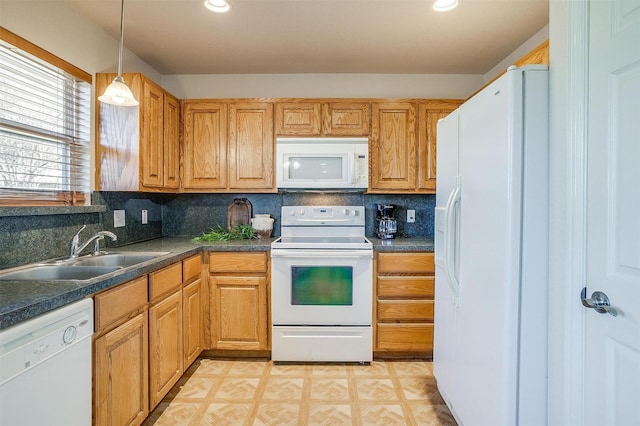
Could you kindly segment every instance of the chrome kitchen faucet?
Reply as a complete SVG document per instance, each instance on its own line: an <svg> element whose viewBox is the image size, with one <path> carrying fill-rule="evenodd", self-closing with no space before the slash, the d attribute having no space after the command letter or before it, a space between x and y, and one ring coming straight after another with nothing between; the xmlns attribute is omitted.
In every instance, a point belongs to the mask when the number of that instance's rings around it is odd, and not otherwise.
<svg viewBox="0 0 640 426"><path fill-rule="evenodd" d="M93 254L98 255L100 252L100 241L104 240L105 236L111 237L112 241L117 241L117 236L113 233L109 231L100 231L95 234L89 238L86 242L80 245L79 240L79 234L87 227L84 224L77 232L71 240L70 245L70 253L69 258L72 259L77 258L80 253L92 242L94 242L94 247Z"/></svg>

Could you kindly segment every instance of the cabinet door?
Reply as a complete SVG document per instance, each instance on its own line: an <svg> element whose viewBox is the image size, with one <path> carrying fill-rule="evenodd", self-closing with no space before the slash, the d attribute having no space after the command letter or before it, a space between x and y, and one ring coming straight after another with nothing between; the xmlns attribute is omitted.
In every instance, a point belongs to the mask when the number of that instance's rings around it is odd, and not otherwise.
<svg viewBox="0 0 640 426"><path fill-rule="evenodd" d="M437 122L448 115L460 105L462 101L454 100L445 100L419 104L419 142L418 140L419 162L418 189L428 193L435 193L436 187L436 160L437 138Z"/></svg>
<svg viewBox="0 0 640 426"><path fill-rule="evenodd" d="M95 340L95 360L94 385L95 399L94 404L96 425L140 425L145 419L149 412L148 353L148 338L147 313L146 311L101 337Z"/></svg>
<svg viewBox="0 0 640 426"><path fill-rule="evenodd" d="M266 277L228 277L211 275L210 280L211 295L210 299L211 307L211 321L212 343L213 349L240 350L267 350Z"/></svg>
<svg viewBox="0 0 640 426"><path fill-rule="evenodd" d="M149 351L150 357L149 365L150 387L150 410L155 407L182 375L183 371L182 291L178 291L150 308L149 313Z"/></svg>
<svg viewBox="0 0 640 426"><path fill-rule="evenodd" d="M96 95L95 108L97 118L96 127L95 161L96 165L96 190L109 191L139 191L141 183L140 139L141 121L139 108L124 108L99 102ZM142 83L143 78L141 74L123 74L129 88L139 101L144 102ZM95 86L95 94L102 93L117 75L113 73L96 73Z"/></svg>
<svg viewBox="0 0 640 426"><path fill-rule="evenodd" d="M183 187L184 191L201 191L223 189L227 188L227 105L223 103L188 101L183 103L184 143L184 153L183 164L184 168Z"/></svg>
<svg viewBox="0 0 640 426"><path fill-rule="evenodd" d="M229 109L229 189L271 189L275 192L274 167L273 104L269 103L250 102L246 103L231 103Z"/></svg>
<svg viewBox="0 0 640 426"><path fill-rule="evenodd" d="M163 184L164 188L173 189L179 189L180 147L179 143L180 121L180 105L178 99L171 95L165 92L164 99L164 177Z"/></svg>
<svg viewBox="0 0 640 426"><path fill-rule="evenodd" d="M371 118L370 109L370 104L362 102L328 102L323 105L323 134L333 136L368 136L370 133L370 122Z"/></svg>
<svg viewBox="0 0 640 426"><path fill-rule="evenodd" d="M142 186L159 188L163 186L164 180L164 163L163 150L164 128L164 91L159 86L144 78L143 87L144 98L141 104L142 124L141 152L142 182Z"/></svg>
<svg viewBox="0 0 640 426"><path fill-rule="evenodd" d="M373 103L371 154L371 172L370 181L372 190L416 190L416 175L417 163L416 159L415 110L413 103L403 102Z"/></svg>
<svg viewBox="0 0 640 426"><path fill-rule="evenodd" d="M183 289L183 305L184 361L184 370L186 370L197 358L203 349L203 306L202 281L198 279Z"/></svg>
<svg viewBox="0 0 640 426"><path fill-rule="evenodd" d="M321 134L322 112L322 106L321 102L278 102L275 106L275 133L278 135L301 136L317 136Z"/></svg>

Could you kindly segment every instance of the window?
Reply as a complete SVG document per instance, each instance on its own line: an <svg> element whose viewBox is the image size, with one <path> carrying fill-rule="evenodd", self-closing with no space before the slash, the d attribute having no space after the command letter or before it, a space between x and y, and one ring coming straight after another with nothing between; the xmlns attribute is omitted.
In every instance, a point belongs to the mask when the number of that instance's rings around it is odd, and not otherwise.
<svg viewBox="0 0 640 426"><path fill-rule="evenodd" d="M82 205L89 191L90 173L89 141L90 117L91 76L14 34L0 27L0 205Z"/></svg>

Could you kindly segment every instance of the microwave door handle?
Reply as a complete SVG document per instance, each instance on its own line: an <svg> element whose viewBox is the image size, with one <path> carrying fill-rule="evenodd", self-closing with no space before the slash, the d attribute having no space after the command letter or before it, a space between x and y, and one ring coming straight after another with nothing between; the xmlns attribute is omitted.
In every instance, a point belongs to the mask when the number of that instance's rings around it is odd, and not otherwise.
<svg viewBox="0 0 640 426"><path fill-rule="evenodd" d="M349 170L348 169L349 183L351 184L355 184L357 180L357 175L356 177L357 171L356 162L357 154L353 154L349 156L349 162L348 166Z"/></svg>

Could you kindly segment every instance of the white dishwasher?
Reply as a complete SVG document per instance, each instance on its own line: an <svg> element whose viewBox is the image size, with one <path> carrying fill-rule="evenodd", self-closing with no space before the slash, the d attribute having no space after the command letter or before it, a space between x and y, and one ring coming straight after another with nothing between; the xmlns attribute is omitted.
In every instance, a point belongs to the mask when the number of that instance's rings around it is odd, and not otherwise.
<svg viewBox="0 0 640 426"><path fill-rule="evenodd" d="M92 364L91 337L93 333L93 300L85 299L0 331L0 426L90 426L92 417Z"/></svg>

